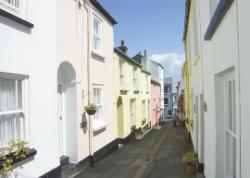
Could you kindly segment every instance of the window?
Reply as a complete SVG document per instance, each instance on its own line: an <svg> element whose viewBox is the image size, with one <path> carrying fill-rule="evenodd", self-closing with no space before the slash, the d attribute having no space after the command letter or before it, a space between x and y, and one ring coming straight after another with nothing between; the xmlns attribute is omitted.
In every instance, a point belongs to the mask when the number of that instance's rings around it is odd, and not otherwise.
<svg viewBox="0 0 250 178"><path fill-rule="evenodd" d="M236 173L236 158L237 160L236 147L237 134L236 129L236 114L235 107L236 109L235 89L235 81L233 77L234 76L227 76L225 80L225 102L226 128L226 173L226 177L231 178L236 178L237 174Z"/></svg>
<svg viewBox="0 0 250 178"><path fill-rule="evenodd" d="M134 67L133 70L133 86L134 90L137 90L138 85L137 81L138 83L137 78L136 67Z"/></svg>
<svg viewBox="0 0 250 178"><path fill-rule="evenodd" d="M130 121L131 125L135 124L135 119L136 115L135 110L135 99L131 99L130 102Z"/></svg>
<svg viewBox="0 0 250 178"><path fill-rule="evenodd" d="M102 44L101 46L102 34L101 36L102 30L102 23L100 19L95 15L94 14L93 21L93 49L98 52L101 52Z"/></svg>
<svg viewBox="0 0 250 178"><path fill-rule="evenodd" d="M164 105L168 105L169 104L168 99L169 98L164 98Z"/></svg>
<svg viewBox="0 0 250 178"><path fill-rule="evenodd" d="M166 94L170 91L167 89L170 89L166 86L164 86L164 93Z"/></svg>
<svg viewBox="0 0 250 178"><path fill-rule="evenodd" d="M124 62L120 61L119 65L120 73L120 87L124 89L125 87L125 81L124 66Z"/></svg>
<svg viewBox="0 0 250 178"><path fill-rule="evenodd" d="M25 113L24 112L24 91L23 87L24 85L24 81L22 80L17 79L1 78L0 76L0 147L8 145L9 141L10 141L14 139L24 139L25 135L24 128Z"/></svg>
<svg viewBox="0 0 250 178"><path fill-rule="evenodd" d="M172 111L170 110L168 110L168 115L171 116L172 115Z"/></svg>
<svg viewBox="0 0 250 178"><path fill-rule="evenodd" d="M0 4L7 7L18 11L20 8L21 2L20 1L22 0L0 0Z"/></svg>
<svg viewBox="0 0 250 178"><path fill-rule="evenodd" d="M95 120L100 120L102 117L103 106L102 103L102 89L100 88L93 88L93 101L96 105L97 106L97 110L94 116Z"/></svg>

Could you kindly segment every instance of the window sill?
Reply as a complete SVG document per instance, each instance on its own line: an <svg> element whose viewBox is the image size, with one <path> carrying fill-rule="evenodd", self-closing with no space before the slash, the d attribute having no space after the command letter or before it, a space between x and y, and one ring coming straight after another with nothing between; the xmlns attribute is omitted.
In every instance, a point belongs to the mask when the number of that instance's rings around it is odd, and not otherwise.
<svg viewBox="0 0 250 178"><path fill-rule="evenodd" d="M33 24L15 15L0 8L0 16L2 16L13 21L22 25L29 28L33 28L34 26Z"/></svg>
<svg viewBox="0 0 250 178"><path fill-rule="evenodd" d="M14 166L20 163L33 157L37 154L37 150L35 149L29 149L25 158L14 159L12 165L13 163L13 167ZM2 169L4 162L5 161L0 161L0 171Z"/></svg>
<svg viewBox="0 0 250 178"><path fill-rule="evenodd" d="M101 119L97 120L94 120L93 123L93 132L98 132L98 131L103 129L106 128L107 125L105 121Z"/></svg>
<svg viewBox="0 0 250 178"><path fill-rule="evenodd" d="M219 4L218 5L210 22L205 35L204 38L206 40L211 40L216 30L220 24L227 11L230 7L232 3L235 0L220 0Z"/></svg>
<svg viewBox="0 0 250 178"><path fill-rule="evenodd" d="M97 50L92 49L92 55L102 59L103 59L104 61L105 57L102 52L96 51Z"/></svg>

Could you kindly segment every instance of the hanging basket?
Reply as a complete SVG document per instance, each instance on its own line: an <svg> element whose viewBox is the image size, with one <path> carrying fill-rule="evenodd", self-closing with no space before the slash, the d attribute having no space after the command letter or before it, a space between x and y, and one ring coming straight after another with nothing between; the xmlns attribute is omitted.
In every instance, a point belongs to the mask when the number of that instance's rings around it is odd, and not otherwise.
<svg viewBox="0 0 250 178"><path fill-rule="evenodd" d="M87 114L90 115L94 115L95 114L97 110L90 109L86 109Z"/></svg>
<svg viewBox="0 0 250 178"><path fill-rule="evenodd" d="M88 115L94 115L96 113L97 109L96 105L94 104L90 104L86 106L85 109Z"/></svg>

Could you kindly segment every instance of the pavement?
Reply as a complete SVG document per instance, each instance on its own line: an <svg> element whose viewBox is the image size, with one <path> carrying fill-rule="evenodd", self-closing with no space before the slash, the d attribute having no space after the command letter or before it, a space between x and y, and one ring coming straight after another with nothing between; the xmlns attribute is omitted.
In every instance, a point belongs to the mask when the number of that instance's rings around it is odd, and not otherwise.
<svg viewBox="0 0 250 178"><path fill-rule="evenodd" d="M74 178L194 178L197 176L190 176L186 174L185 165L181 162L183 153L193 148L188 140L188 136L183 127L173 127L171 122L166 122L168 123L162 125L161 128L153 129L142 138L144 139L134 140L120 148L119 150L107 156L95 164L94 168L88 167L81 173Z"/></svg>

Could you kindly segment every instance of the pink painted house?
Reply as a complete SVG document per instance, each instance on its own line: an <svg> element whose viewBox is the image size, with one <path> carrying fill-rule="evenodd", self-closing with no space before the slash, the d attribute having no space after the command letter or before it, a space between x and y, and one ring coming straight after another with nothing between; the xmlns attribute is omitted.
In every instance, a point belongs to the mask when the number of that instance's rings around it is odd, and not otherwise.
<svg viewBox="0 0 250 178"><path fill-rule="evenodd" d="M159 83L152 80L151 83L151 127L153 127L157 125L158 125L158 124L160 120L160 112L161 104L160 106L161 102L161 85Z"/></svg>

